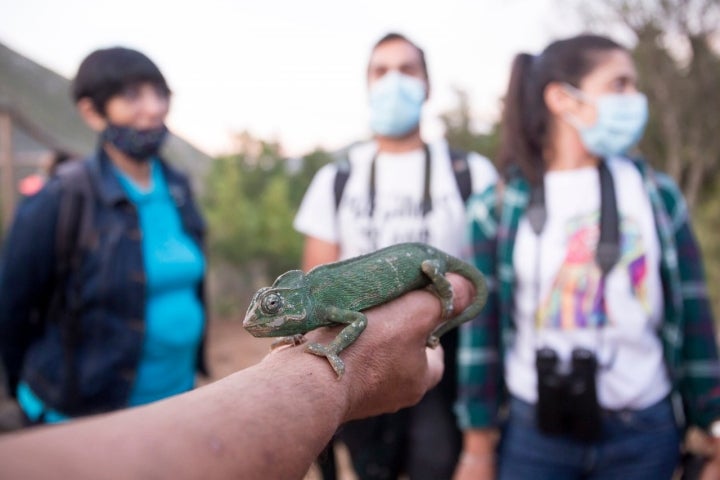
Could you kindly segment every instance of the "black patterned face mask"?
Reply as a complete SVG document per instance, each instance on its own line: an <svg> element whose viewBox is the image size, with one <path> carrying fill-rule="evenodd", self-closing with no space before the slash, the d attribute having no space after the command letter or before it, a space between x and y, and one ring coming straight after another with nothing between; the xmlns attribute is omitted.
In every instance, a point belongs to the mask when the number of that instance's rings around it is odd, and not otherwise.
<svg viewBox="0 0 720 480"><path fill-rule="evenodd" d="M152 129L140 130L129 127L109 124L101 134L101 141L109 143L135 161L140 162L145 162L157 155L169 131L165 125Z"/></svg>

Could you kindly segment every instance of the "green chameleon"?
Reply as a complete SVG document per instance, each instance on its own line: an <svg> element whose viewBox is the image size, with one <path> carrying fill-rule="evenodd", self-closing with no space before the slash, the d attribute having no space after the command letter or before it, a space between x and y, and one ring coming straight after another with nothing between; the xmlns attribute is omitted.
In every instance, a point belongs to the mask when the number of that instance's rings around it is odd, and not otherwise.
<svg viewBox="0 0 720 480"><path fill-rule="evenodd" d="M306 274L299 270L289 271L278 277L271 287L263 287L255 293L242 324L254 337L288 336L272 345L303 343L303 334L320 327L340 324L347 325L329 344L309 343L305 350L316 355L326 357L339 379L343 375L345 367L338 354L355 341L367 325L367 318L361 311L390 301L409 291L432 285L442 304L443 318L449 318L452 312L453 297L452 286L444 276L446 272L458 273L471 281L476 289L476 298L463 312L439 326L429 337L427 343L431 347L437 346L441 335L476 316L484 306L487 296L487 287L483 275L474 267L433 247L419 243L402 243L357 257L316 267Z"/></svg>

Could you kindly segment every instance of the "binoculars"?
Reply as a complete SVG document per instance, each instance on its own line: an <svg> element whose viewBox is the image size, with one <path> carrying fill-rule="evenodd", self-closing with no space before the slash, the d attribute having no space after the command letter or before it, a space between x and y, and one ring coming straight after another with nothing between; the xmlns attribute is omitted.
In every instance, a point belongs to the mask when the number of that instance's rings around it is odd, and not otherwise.
<svg viewBox="0 0 720 480"><path fill-rule="evenodd" d="M559 359L556 351L546 346L536 351L536 362L538 385L538 399L536 407L536 418L539 429L544 433L552 435L568 435L583 441L597 440L601 433L601 413L597 397L596 378L598 363L594 352L584 348L576 348L572 351L569 372L563 373L559 367Z"/></svg>

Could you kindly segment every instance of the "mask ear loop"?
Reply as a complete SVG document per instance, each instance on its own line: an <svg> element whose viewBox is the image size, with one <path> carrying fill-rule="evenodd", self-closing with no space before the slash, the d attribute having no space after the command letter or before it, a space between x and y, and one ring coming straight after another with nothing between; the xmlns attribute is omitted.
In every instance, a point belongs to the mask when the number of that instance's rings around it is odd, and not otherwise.
<svg viewBox="0 0 720 480"><path fill-rule="evenodd" d="M566 93L578 101L586 105L595 105L595 102L587 98L587 95L580 89L566 82L562 82L561 84ZM587 128L577 117L571 114L566 114L561 117L578 131Z"/></svg>

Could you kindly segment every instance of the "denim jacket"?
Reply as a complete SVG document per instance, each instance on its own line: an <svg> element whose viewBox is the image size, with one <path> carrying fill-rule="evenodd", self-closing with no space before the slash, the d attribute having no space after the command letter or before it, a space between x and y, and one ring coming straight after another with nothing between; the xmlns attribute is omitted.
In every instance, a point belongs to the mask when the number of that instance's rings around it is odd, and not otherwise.
<svg viewBox="0 0 720 480"><path fill-rule="evenodd" d="M142 350L145 330L145 276L138 215L119 182L107 156L101 148L96 154L84 160L92 188L92 240L80 258L79 266L71 269L66 279L58 282L56 264L56 234L61 191L59 178L51 179L42 191L20 204L4 245L0 275L0 351L12 395L22 379L48 407L72 415L92 414L125 407L132 389ZM205 226L193 198L187 178L161 161L162 168L185 231L203 249ZM77 337L73 351L69 356L63 324L48 306L57 287L68 296L72 285L77 299ZM207 374L204 359L205 331L197 359L198 371ZM74 376L73 402L68 401L68 373ZM204 281L198 285L200 302L205 306Z"/></svg>

